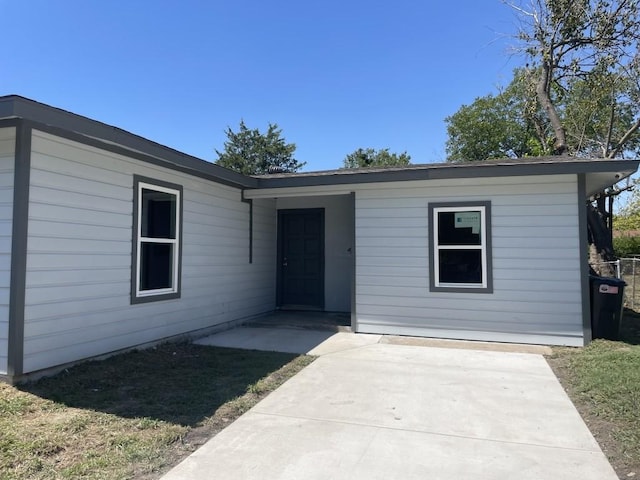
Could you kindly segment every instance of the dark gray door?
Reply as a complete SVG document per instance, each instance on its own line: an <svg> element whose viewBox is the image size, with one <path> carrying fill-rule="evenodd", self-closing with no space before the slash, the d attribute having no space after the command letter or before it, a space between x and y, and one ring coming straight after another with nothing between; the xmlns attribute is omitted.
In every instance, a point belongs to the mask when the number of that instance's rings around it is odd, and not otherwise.
<svg viewBox="0 0 640 480"><path fill-rule="evenodd" d="M324 309L324 209L296 209L294 210L278 210L278 225L279 231L278 240L279 260L278 291L278 307Z"/></svg>

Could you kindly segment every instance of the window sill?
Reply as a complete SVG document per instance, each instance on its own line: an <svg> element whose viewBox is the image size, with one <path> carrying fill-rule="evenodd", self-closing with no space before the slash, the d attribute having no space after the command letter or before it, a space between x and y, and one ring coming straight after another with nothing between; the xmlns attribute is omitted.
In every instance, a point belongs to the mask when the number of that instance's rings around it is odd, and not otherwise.
<svg viewBox="0 0 640 480"><path fill-rule="evenodd" d="M137 304L154 302L161 301L176 299L180 298L180 292L174 292L170 293L160 294L137 296L132 295L131 300L131 304Z"/></svg>
<svg viewBox="0 0 640 480"><path fill-rule="evenodd" d="M493 293L493 287L482 287L460 286L430 286L429 292L437 292L460 293L470 293L489 294Z"/></svg>

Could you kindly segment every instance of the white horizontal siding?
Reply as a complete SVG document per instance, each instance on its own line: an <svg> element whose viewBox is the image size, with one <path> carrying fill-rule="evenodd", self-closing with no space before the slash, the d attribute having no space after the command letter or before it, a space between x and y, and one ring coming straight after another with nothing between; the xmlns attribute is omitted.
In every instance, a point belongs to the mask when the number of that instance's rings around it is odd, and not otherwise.
<svg viewBox="0 0 640 480"><path fill-rule="evenodd" d="M7 374L9 311L11 260L12 222L13 216L13 196L15 153L15 127L0 129L0 374Z"/></svg>
<svg viewBox="0 0 640 480"><path fill-rule="evenodd" d="M249 206L241 201L240 190L148 164L123 156L40 132L33 131L24 339L24 370L28 372L251 316L273 309L275 296L275 200L258 200L254 201L254 263L249 265ZM181 299L130 305L132 233L133 179L134 173L183 186L183 238Z"/></svg>
<svg viewBox="0 0 640 480"><path fill-rule="evenodd" d="M358 187L356 191L357 285L357 329L362 332L434 336L453 338L582 345L582 306L581 302L577 178L573 175L541 176L411 182ZM494 290L492 294L429 292L429 255L428 206L430 202L491 201L492 250Z"/></svg>

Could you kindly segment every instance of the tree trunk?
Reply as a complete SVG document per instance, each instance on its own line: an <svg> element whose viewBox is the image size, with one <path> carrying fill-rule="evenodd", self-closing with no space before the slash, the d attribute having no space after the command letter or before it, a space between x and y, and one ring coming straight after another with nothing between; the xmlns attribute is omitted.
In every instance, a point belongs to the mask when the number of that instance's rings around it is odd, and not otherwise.
<svg viewBox="0 0 640 480"><path fill-rule="evenodd" d="M550 97L551 67L548 62L543 62L540 76L536 84L536 93L541 105L546 112L555 134L554 155L560 155L565 154L567 150L566 133L553 102Z"/></svg>
<svg viewBox="0 0 640 480"><path fill-rule="evenodd" d="M606 212L602 212L591 204L587 205L588 210L587 217L589 241L590 245L589 254L589 263L593 271L600 276L611 277L616 277L615 267L610 263L605 263L615 261L615 256L612 241L611 229L607 227Z"/></svg>

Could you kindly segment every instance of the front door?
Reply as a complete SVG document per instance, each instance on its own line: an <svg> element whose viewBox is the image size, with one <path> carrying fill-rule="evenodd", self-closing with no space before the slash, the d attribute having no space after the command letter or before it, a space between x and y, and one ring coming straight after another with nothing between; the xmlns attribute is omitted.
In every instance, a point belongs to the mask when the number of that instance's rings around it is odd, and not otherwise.
<svg viewBox="0 0 640 480"><path fill-rule="evenodd" d="M293 309L324 309L324 209L293 209L293 210L278 210L278 259L279 263L278 274L278 306Z"/></svg>

